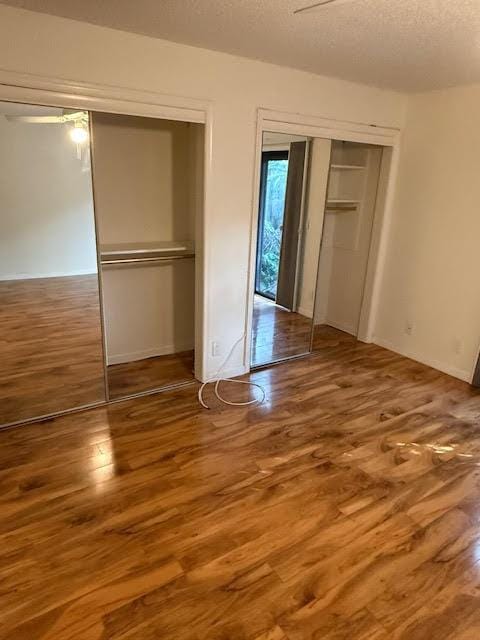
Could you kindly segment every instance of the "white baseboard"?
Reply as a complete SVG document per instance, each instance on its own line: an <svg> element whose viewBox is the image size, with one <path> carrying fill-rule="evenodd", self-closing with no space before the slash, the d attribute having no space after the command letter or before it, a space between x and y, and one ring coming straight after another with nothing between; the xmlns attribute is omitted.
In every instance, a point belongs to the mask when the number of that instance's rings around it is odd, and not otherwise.
<svg viewBox="0 0 480 640"><path fill-rule="evenodd" d="M472 377L471 371L467 371L429 357L415 351L399 347L390 341L374 336L372 342L377 345L404 356L421 363L466 382L470 382Z"/></svg>
<svg viewBox="0 0 480 640"><path fill-rule="evenodd" d="M0 275L0 281L23 280L29 280L49 278L64 277L68 277L86 275L97 275L97 272L90 269L86 269L84 270L80 270L64 272L52 272L42 273L28 274L24 273L4 274Z"/></svg>
<svg viewBox="0 0 480 640"><path fill-rule="evenodd" d="M172 354L193 349L194 347L193 343L184 343L186 344L165 345L154 347L144 350L133 352L118 354L111 354L107 356L107 365L113 365L142 360L148 358Z"/></svg>
<svg viewBox="0 0 480 640"><path fill-rule="evenodd" d="M238 365L238 366L223 370L220 374L222 378L233 378L249 373L249 368L247 368L243 365ZM213 368L207 372L206 380L200 380L204 382L211 379L217 376L218 368Z"/></svg>
<svg viewBox="0 0 480 640"><path fill-rule="evenodd" d="M296 311L301 315L306 317L308 318L312 318L313 314L313 311L314 310L303 307L298 307Z"/></svg>
<svg viewBox="0 0 480 640"><path fill-rule="evenodd" d="M352 325L347 325L340 323L327 319L326 318L322 324L325 324L332 327L344 332L348 333L354 336L356 336L357 332L357 327L356 327Z"/></svg>

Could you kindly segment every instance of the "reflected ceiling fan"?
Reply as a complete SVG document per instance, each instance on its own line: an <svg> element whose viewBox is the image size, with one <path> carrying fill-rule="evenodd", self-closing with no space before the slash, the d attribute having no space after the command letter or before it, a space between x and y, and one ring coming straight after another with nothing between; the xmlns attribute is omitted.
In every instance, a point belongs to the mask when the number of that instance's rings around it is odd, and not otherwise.
<svg viewBox="0 0 480 640"><path fill-rule="evenodd" d="M79 111L63 110L63 113L56 115L4 115L8 121L25 123L30 124L67 124L71 123L73 126L69 132L72 141L79 145L85 143L88 139L88 113L84 111Z"/></svg>
<svg viewBox="0 0 480 640"><path fill-rule="evenodd" d="M89 117L86 111L65 110L58 109L58 114L53 113L39 114L4 114L7 121L20 123L42 125L51 124L71 125L68 130L68 134L71 140L76 146L76 156L78 160L82 161L82 171L87 173L90 169L89 152Z"/></svg>
<svg viewBox="0 0 480 640"><path fill-rule="evenodd" d="M295 15L317 11L323 8L327 8L331 6L335 6L347 3L353 2L356 0L322 0L308 5L298 9L294 10L293 13Z"/></svg>

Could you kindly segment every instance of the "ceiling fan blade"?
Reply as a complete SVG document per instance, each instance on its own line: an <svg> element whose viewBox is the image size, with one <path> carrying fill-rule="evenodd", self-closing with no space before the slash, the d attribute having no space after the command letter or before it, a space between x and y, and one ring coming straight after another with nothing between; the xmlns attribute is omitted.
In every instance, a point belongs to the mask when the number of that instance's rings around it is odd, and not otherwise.
<svg viewBox="0 0 480 640"><path fill-rule="evenodd" d="M61 116L27 116L5 115L6 119L9 121L28 123L41 123L50 124L59 123L63 121Z"/></svg>
<svg viewBox="0 0 480 640"><path fill-rule="evenodd" d="M312 12L316 10L320 9L324 7L326 8L331 5L338 5L353 1L355 0L322 0L316 3L294 10L293 13L294 15L303 13Z"/></svg>
<svg viewBox="0 0 480 640"><path fill-rule="evenodd" d="M13 121L34 124L62 124L70 122L82 121L87 122L88 118L86 112L81 111L55 116L38 116L6 115L6 120Z"/></svg>

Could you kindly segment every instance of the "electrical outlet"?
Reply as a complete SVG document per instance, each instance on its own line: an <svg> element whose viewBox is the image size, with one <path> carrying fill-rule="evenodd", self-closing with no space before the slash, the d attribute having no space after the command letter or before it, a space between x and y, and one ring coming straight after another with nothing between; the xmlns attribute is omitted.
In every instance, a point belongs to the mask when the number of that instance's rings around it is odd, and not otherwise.
<svg viewBox="0 0 480 640"><path fill-rule="evenodd" d="M453 345L453 347L454 353L458 355L462 354L463 350L463 343L461 339L457 337L458 338L454 338Z"/></svg>
<svg viewBox="0 0 480 640"><path fill-rule="evenodd" d="M411 335L413 334L414 326L412 321L410 320L406 320L405 325L405 332L407 335Z"/></svg>
<svg viewBox="0 0 480 640"><path fill-rule="evenodd" d="M221 355L221 351L220 344L218 341L212 341L211 346L211 353L212 357L218 357Z"/></svg>

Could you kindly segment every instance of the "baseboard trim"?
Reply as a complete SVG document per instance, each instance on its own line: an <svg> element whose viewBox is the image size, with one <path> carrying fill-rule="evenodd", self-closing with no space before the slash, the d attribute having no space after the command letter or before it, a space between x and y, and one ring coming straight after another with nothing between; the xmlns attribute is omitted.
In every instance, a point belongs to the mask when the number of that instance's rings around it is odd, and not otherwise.
<svg viewBox="0 0 480 640"><path fill-rule="evenodd" d="M186 344L166 345L160 346L134 352L119 354L112 354L107 356L107 365L114 365L137 361L153 357L155 357L177 353L194 349L194 345L191 343Z"/></svg>
<svg viewBox="0 0 480 640"><path fill-rule="evenodd" d="M323 323L324 324L332 327L339 330L350 334L351 335L356 336L357 332L357 331L356 327L347 325L326 319Z"/></svg>
<svg viewBox="0 0 480 640"><path fill-rule="evenodd" d="M31 280L51 278L66 277L70 277L88 275L97 275L97 272L90 269L80 270L68 272L52 272L36 274L12 274L0 275L0 281L23 280Z"/></svg>
<svg viewBox="0 0 480 640"><path fill-rule="evenodd" d="M446 363L433 359L415 351L398 347L396 344L387 340L374 336L372 342L377 345L406 357L415 361L426 365L432 368L452 376L463 381L470 383L471 381L471 371L463 370Z"/></svg>
<svg viewBox="0 0 480 640"><path fill-rule="evenodd" d="M308 318L312 318L313 314L313 311L314 310L303 307L298 307L296 311L301 315Z"/></svg>
<svg viewBox="0 0 480 640"><path fill-rule="evenodd" d="M242 365L234 367L224 370L220 373L220 378L233 378L241 376L249 373L249 369ZM218 374L218 368L208 372L208 377L204 380L201 380L201 382L205 382L209 380L216 379Z"/></svg>

